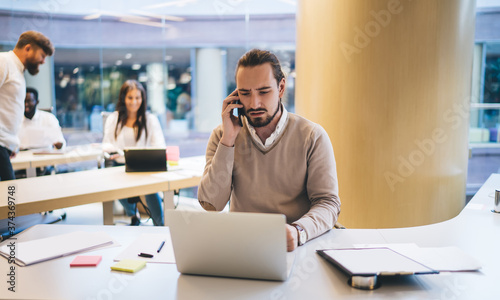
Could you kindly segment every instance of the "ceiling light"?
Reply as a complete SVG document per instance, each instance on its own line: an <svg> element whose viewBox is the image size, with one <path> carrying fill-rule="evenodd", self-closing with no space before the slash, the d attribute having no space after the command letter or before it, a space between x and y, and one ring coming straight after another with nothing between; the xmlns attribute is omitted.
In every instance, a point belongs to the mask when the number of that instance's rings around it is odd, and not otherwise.
<svg viewBox="0 0 500 300"><path fill-rule="evenodd" d="M172 77L168 77L168 81L167 88L168 90L172 90L176 88L176 83L174 78Z"/></svg>
<svg viewBox="0 0 500 300"><path fill-rule="evenodd" d="M179 7L181 7L188 3L193 2L197 2L197 0L181 0L177 1L174 1L166 2L158 4L152 5L143 8L146 9L154 9L162 7L172 6L176 5Z"/></svg>
<svg viewBox="0 0 500 300"><path fill-rule="evenodd" d="M179 83L184 84L186 84L190 82L191 80L191 75L189 73L185 72L186 73L182 73L179 80Z"/></svg>
<svg viewBox="0 0 500 300"><path fill-rule="evenodd" d="M115 80L121 79L120 78L120 73L117 71L112 71L114 72L110 72L109 78Z"/></svg>
<svg viewBox="0 0 500 300"><path fill-rule="evenodd" d="M118 66L122 65L123 61L121 60L117 60L115 63L116 66Z"/></svg>
<svg viewBox="0 0 500 300"><path fill-rule="evenodd" d="M138 10L131 10L131 12L136 14L150 17L170 21L174 21L178 22L185 21L185 18L174 16L164 15L156 14Z"/></svg>
<svg viewBox="0 0 500 300"><path fill-rule="evenodd" d="M133 18L128 18L121 18L120 21L122 22L135 24L148 26L164 28L171 27L171 26L167 24L163 24L159 22L149 21L144 21Z"/></svg>
<svg viewBox="0 0 500 300"><path fill-rule="evenodd" d="M101 14L100 13L96 13L94 14L88 15L83 17L84 20L92 20L97 19L101 17Z"/></svg>
<svg viewBox="0 0 500 300"><path fill-rule="evenodd" d="M130 59L132 57L132 53L128 53L125 55L125 59Z"/></svg>
<svg viewBox="0 0 500 300"><path fill-rule="evenodd" d="M133 70L137 70L141 69L141 64L136 64L138 63L134 64L131 66L132 71Z"/></svg>
<svg viewBox="0 0 500 300"><path fill-rule="evenodd" d="M140 72L142 73L139 73L138 77L138 81L141 82L147 82L147 80L148 78L146 73L144 72Z"/></svg>

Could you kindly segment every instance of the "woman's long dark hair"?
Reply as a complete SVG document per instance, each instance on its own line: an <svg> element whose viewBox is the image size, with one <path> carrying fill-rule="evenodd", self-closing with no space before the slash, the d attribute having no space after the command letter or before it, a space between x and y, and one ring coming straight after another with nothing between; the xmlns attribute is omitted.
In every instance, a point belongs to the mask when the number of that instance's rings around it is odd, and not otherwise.
<svg viewBox="0 0 500 300"><path fill-rule="evenodd" d="M142 84L135 80L127 80L122 86L120 90L118 104L117 102L116 110L119 114L118 119L115 130L115 139L117 138L119 130L121 130L126 123L128 116L125 100L127 93L131 90L136 89L140 91L142 99L141 105L137 113L137 117L136 121L134 125L134 130L136 133L136 141L140 140L143 128L145 132L146 140L148 135L146 123L146 109L147 105L146 94Z"/></svg>

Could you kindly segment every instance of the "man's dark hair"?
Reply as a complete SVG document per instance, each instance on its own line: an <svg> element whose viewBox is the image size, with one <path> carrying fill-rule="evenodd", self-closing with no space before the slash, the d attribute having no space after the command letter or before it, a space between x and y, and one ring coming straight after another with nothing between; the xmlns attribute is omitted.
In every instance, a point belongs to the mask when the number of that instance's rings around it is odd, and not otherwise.
<svg viewBox="0 0 500 300"><path fill-rule="evenodd" d="M17 42L16 47L18 50L29 44L33 46L40 47L44 51L46 55L50 56L55 52L54 47L52 43L46 36L39 32L35 31L27 31L22 33Z"/></svg>
<svg viewBox="0 0 500 300"><path fill-rule="evenodd" d="M26 94L30 93L34 94L36 100L38 101L38 92L35 88L29 87L27 87L26 90Z"/></svg>
<svg viewBox="0 0 500 300"><path fill-rule="evenodd" d="M273 76L275 77L278 86L282 79L285 77L283 72L279 61L275 54L269 51L257 49L252 49L243 55L239 60L237 65L235 74L237 74L238 69L241 67L252 67L261 65L266 63L270 64L273 72Z"/></svg>

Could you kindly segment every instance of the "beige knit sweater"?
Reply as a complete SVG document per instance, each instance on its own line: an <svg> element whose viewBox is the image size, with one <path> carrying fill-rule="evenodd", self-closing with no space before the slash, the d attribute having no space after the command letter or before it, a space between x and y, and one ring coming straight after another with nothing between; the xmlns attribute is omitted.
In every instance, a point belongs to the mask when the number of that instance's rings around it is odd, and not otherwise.
<svg viewBox="0 0 500 300"><path fill-rule="evenodd" d="M222 126L218 126L213 132L207 146L205 170L199 187L198 198L203 208L221 211L230 200L230 211L239 212L253 212L280 213L285 215L288 223L295 223L301 226L306 232L309 240L333 228L340 212L340 204L335 160L332 145L326 132L321 126L290 112L284 129L271 146L266 151L252 139L245 124L235 141L235 147L227 147L219 142L222 136Z"/></svg>

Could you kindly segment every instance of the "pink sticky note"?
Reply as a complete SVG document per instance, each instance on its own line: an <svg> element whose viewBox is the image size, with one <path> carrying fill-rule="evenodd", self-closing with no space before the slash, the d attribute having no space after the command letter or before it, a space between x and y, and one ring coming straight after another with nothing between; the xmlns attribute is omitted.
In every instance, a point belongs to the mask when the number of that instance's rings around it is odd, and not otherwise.
<svg viewBox="0 0 500 300"><path fill-rule="evenodd" d="M167 160L170 161L179 161L180 153L179 147L177 146L168 146L166 147L167 155Z"/></svg>
<svg viewBox="0 0 500 300"><path fill-rule="evenodd" d="M97 266L101 260L102 258L102 256L86 256L80 255L82 256L76 256L72 262L70 263L70 267L74 267L91 266Z"/></svg>

